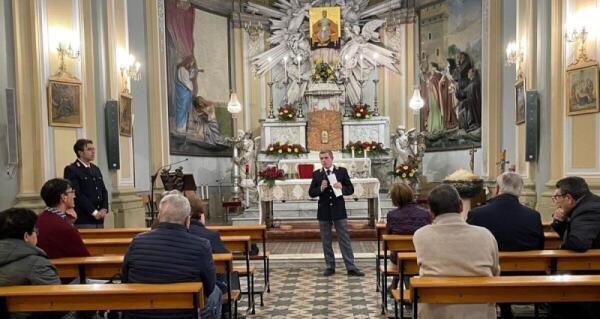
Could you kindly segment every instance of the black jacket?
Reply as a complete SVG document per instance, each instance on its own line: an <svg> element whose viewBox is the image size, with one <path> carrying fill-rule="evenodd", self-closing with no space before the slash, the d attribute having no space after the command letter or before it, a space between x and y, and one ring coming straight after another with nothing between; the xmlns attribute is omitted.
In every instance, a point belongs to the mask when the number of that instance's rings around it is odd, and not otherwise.
<svg viewBox="0 0 600 319"><path fill-rule="evenodd" d="M321 193L320 187L323 180L327 180L327 175L325 169L321 169L313 172L312 180L309 190L309 197L319 197L317 214L318 220L327 221L346 219L347 215L343 196L335 197L331 184ZM342 167L336 167L334 166L332 170L336 177L337 181L342 184L342 194L345 196L351 195L355 192L346 169Z"/></svg>
<svg viewBox="0 0 600 319"><path fill-rule="evenodd" d="M564 222L554 220L551 226L561 237L563 241L560 248L582 252L592 249L600 248L600 197L591 193L581 198L576 204L569 216Z"/></svg>
<svg viewBox="0 0 600 319"><path fill-rule="evenodd" d="M65 167L64 172L64 178L69 180L75 192L75 208L77 215L76 224L103 224L103 220L97 220L91 215L95 210L108 209L108 194L102 176L100 169L95 165L90 162L90 168L86 168L78 159L75 162Z"/></svg>
<svg viewBox="0 0 600 319"><path fill-rule="evenodd" d="M214 291L216 278L216 271L212 256L211 246L209 241L191 234L187 230L183 225L163 222L151 231L137 235L132 241L124 258L122 269L122 280L126 283L166 283L189 282L202 282L205 296L206 298ZM142 311L128 312L127 318L192 318L189 310L160 311Z"/></svg>
<svg viewBox="0 0 600 319"><path fill-rule="evenodd" d="M486 228L494 235L498 244L499 251L520 251L544 249L544 233L540 213L521 204L516 196L507 194L502 194L490 200L487 204L480 207L472 209L468 214L467 223Z"/></svg>

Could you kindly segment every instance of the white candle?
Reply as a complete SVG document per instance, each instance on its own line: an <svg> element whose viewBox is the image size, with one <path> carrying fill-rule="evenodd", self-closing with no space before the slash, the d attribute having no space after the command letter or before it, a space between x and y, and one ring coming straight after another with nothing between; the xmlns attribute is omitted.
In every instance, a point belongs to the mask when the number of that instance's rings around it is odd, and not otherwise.
<svg viewBox="0 0 600 319"><path fill-rule="evenodd" d="M355 157L355 149L353 148L351 149L352 159L356 158Z"/></svg>
<svg viewBox="0 0 600 319"><path fill-rule="evenodd" d="M284 62L284 81L287 82L287 63L288 57L286 56L283 58Z"/></svg>
<svg viewBox="0 0 600 319"><path fill-rule="evenodd" d="M364 151L364 158L367 158L368 154L367 156L368 151L366 148Z"/></svg>
<svg viewBox="0 0 600 319"><path fill-rule="evenodd" d="M301 55L298 55L296 58L297 62L298 76L298 81L300 81L301 67L301 63L302 59Z"/></svg>
<svg viewBox="0 0 600 319"><path fill-rule="evenodd" d="M360 55L360 59L359 63L360 69L360 80L363 80L363 55Z"/></svg>

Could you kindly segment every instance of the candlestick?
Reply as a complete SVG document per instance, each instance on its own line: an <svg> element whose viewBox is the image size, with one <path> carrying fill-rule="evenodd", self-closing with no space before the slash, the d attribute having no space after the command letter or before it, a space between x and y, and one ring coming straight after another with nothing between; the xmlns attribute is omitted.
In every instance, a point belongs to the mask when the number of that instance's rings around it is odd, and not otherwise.
<svg viewBox="0 0 600 319"><path fill-rule="evenodd" d="M355 157L355 150L353 147L351 150L351 156L353 160Z"/></svg>
<svg viewBox="0 0 600 319"><path fill-rule="evenodd" d="M360 55L359 65L360 67L360 78L362 81L363 77L363 55Z"/></svg>
<svg viewBox="0 0 600 319"><path fill-rule="evenodd" d="M298 78L298 82L300 82L301 66L302 56L300 55L299 54L296 58L297 62Z"/></svg>
<svg viewBox="0 0 600 319"><path fill-rule="evenodd" d="M288 83L287 82L287 63L288 57L286 56L285 55L283 59L284 61L284 82Z"/></svg>
<svg viewBox="0 0 600 319"><path fill-rule="evenodd" d="M368 155L367 156L368 151L369 150L365 149L363 155L364 153L364 158L366 159Z"/></svg>

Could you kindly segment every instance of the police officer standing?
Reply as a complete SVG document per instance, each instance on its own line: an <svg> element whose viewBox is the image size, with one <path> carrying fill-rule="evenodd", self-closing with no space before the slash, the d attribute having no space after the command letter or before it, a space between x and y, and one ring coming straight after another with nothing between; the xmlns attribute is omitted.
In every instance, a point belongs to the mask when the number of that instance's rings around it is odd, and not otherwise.
<svg viewBox="0 0 600 319"><path fill-rule="evenodd" d="M77 160L64 168L64 178L69 180L75 192L75 210L77 214L77 218L74 225L78 228L104 228L104 219L108 212L108 194L104 184L100 169L91 162L95 159L95 149L92 141L87 139L78 139L74 146L74 151L77 156Z"/></svg>
<svg viewBox="0 0 600 319"><path fill-rule="evenodd" d="M346 168L333 166L333 153L329 150L322 150L319 155L320 161L322 165L322 169L313 172L312 180L309 192L310 197L319 197L317 217L319 221L321 238L326 264L326 269L323 276L332 276L335 272L335 258L332 246L332 226L334 224L340 248L348 275L353 276L364 276L364 273L359 270L354 263L354 257L348 231L347 215L343 195L350 195L355 193ZM335 174L337 182L330 186L328 175ZM335 196L333 188L342 190L342 195Z"/></svg>

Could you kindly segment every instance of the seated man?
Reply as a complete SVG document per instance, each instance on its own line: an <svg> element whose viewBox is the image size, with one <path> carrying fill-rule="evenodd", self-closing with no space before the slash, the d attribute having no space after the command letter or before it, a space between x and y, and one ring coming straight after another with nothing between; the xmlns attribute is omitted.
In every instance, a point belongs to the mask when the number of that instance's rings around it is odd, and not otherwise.
<svg viewBox="0 0 600 319"><path fill-rule="evenodd" d="M467 222L470 224L487 228L494 236L498 245L499 251L516 251L539 250L544 249L544 236L543 227L540 214L536 211L525 206L519 202L519 198L523 185L523 181L519 174L512 172L506 172L499 176L496 181L496 197L492 198L487 204L473 209L469 212ZM501 318L513 318L512 312L510 304L500 304L501 314Z"/></svg>
<svg viewBox="0 0 600 319"><path fill-rule="evenodd" d="M159 224L151 231L137 235L132 241L124 258L122 270L122 281L126 283L153 283L202 282L205 296L205 310L214 318L220 318L221 313L222 291L215 286L216 272L209 241L188 233L190 218L190 205L187 199L181 194L168 194L160 201L158 218ZM192 318L188 310L156 311L142 311L128 312L125 318Z"/></svg>
<svg viewBox="0 0 600 319"><path fill-rule="evenodd" d="M469 225L463 220L460 214L463 207L458 193L454 187L446 184L442 184L434 188L427 197L430 211L434 217L432 224L424 226L416 231L413 238L418 263L420 267L419 276L461 276L496 276L500 273L497 243L493 235L485 228ZM496 310L494 304L446 305L439 304L425 304L419 308L418 318L485 318L496 319Z"/></svg>
<svg viewBox="0 0 600 319"><path fill-rule="evenodd" d="M56 270L55 266L51 264L45 252L36 247L37 237L35 226L37 218L36 214L32 210L21 208L13 208L0 212L0 286L27 285L53 285L61 283ZM13 318L61 318L65 313L48 313L26 314L21 313L19 314L13 314ZM4 318L5 314L0 313L0 317Z"/></svg>
<svg viewBox="0 0 600 319"><path fill-rule="evenodd" d="M69 218L68 212L72 210L75 206L75 193L69 181L65 179L56 178L47 181L43 186L41 190L41 196L47 207L40 215L37 221L38 235L38 246L44 250L52 260L54 258L71 257L80 257L91 256L84 244L78 230L69 222Z"/></svg>
<svg viewBox="0 0 600 319"><path fill-rule="evenodd" d="M523 186L523 182L519 174L511 172L506 172L498 177L496 182L496 196L485 205L473 209L468 213L467 223L487 228L495 237L498 245L499 251L522 251L543 249L544 245L544 238L543 227L540 214L536 211L520 204L519 197Z"/></svg>
<svg viewBox="0 0 600 319"><path fill-rule="evenodd" d="M592 249L600 248L600 197L591 193L585 180L581 177L571 176L559 180L556 184L556 189L552 198L556 208L551 226L560 236L562 240L561 249L567 249L582 252Z"/></svg>

